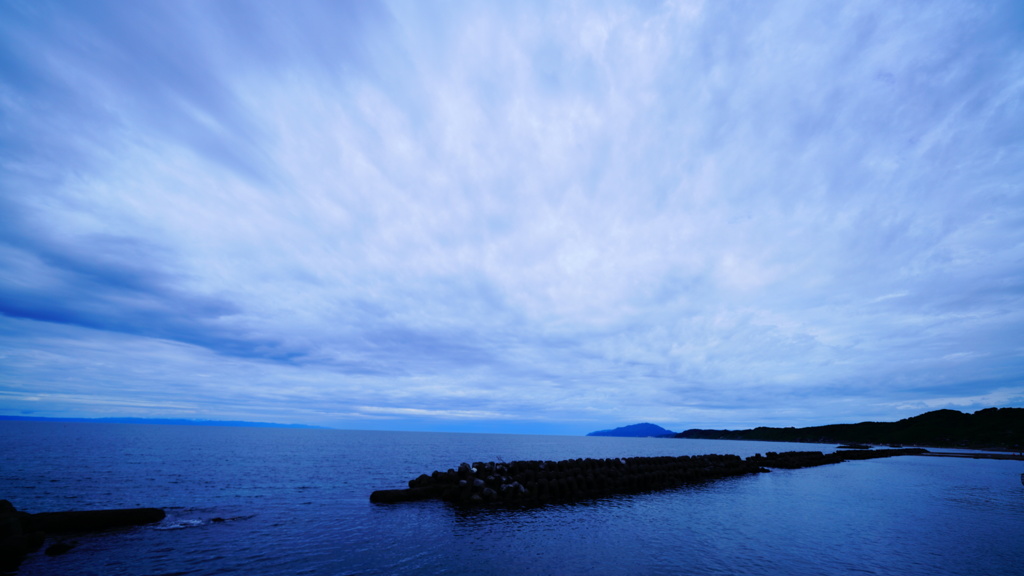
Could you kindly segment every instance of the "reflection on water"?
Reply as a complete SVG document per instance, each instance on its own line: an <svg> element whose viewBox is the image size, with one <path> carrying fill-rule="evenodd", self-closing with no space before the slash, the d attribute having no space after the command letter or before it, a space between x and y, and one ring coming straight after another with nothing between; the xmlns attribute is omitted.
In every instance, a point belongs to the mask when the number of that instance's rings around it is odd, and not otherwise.
<svg viewBox="0 0 1024 576"><path fill-rule="evenodd" d="M146 506L165 507L169 517L159 525L81 537L77 549L62 557L31 556L20 575L75 574L619 574L1019 574L1024 561L1024 487L1020 484L1021 462L917 457L901 457L733 478L671 490L516 510L460 510L436 501L374 506L367 501L372 489L400 487L419 474L475 461L587 458L724 453L748 456L758 452L815 449L830 451L835 447L728 441L186 427L142 425L0 422L0 496L29 511Z"/></svg>

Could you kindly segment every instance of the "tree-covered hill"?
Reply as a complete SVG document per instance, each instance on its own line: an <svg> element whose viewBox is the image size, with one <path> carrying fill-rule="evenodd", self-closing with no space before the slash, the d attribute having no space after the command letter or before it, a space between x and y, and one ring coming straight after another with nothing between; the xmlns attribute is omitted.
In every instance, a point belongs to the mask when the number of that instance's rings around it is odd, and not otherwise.
<svg viewBox="0 0 1024 576"><path fill-rule="evenodd" d="M854 424L838 424L800 428L781 428L761 427L745 430L712 430L692 429L676 434L677 438L752 440L829 443L890 444L983 449L998 449L1016 451L1024 447L1024 408L988 408L971 414L950 410L937 410L895 422L865 422Z"/></svg>

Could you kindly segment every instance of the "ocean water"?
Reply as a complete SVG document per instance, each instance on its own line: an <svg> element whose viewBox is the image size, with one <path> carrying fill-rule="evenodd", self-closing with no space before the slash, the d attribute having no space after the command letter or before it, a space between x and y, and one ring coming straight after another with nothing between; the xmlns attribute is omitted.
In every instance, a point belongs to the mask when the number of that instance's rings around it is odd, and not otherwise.
<svg viewBox="0 0 1024 576"><path fill-rule="evenodd" d="M371 490L402 487L418 474L455 467L461 462L704 454L749 454L793 450L834 450L833 445L696 440L387 432L0 421L0 495L28 512L131 507L164 507L169 516L159 524L76 537L77 547L62 557L32 554L19 569L20 575L177 575L516 574L827 575L860 574L1017 576L1024 573L1024 487L1020 482L1023 462L906 456L733 478L669 490L518 510L461 510L437 501L378 506L368 501Z"/></svg>

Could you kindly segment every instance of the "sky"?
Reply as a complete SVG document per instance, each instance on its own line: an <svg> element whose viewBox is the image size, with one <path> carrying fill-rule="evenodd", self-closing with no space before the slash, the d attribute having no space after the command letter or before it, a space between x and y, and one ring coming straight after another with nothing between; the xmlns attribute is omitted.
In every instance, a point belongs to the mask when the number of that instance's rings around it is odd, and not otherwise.
<svg viewBox="0 0 1024 576"><path fill-rule="evenodd" d="M898 420L931 410L1024 406L1024 4L1014 1L439 2L2 0L0 4L0 414L62 417L151 417L284 422L357 429L574 434L650 421L674 430Z"/></svg>

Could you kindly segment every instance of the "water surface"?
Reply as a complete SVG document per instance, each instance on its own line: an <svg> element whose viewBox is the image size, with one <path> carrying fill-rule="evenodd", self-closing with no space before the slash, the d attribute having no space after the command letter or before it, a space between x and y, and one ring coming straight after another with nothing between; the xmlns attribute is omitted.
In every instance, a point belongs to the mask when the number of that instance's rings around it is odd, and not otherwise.
<svg viewBox="0 0 1024 576"><path fill-rule="evenodd" d="M29 556L19 575L250 574L792 574L1019 575L1024 564L1024 488L1020 481L1022 462L918 457L897 457L727 479L670 490L519 510L458 510L438 501L378 506L367 501L372 489L398 488L421 473L458 466L459 462L707 454L749 454L789 450L834 450L834 445L699 440L349 431L0 421L0 495L28 512L147 506L166 508L169 517L160 524L77 538L79 546L63 557Z"/></svg>

